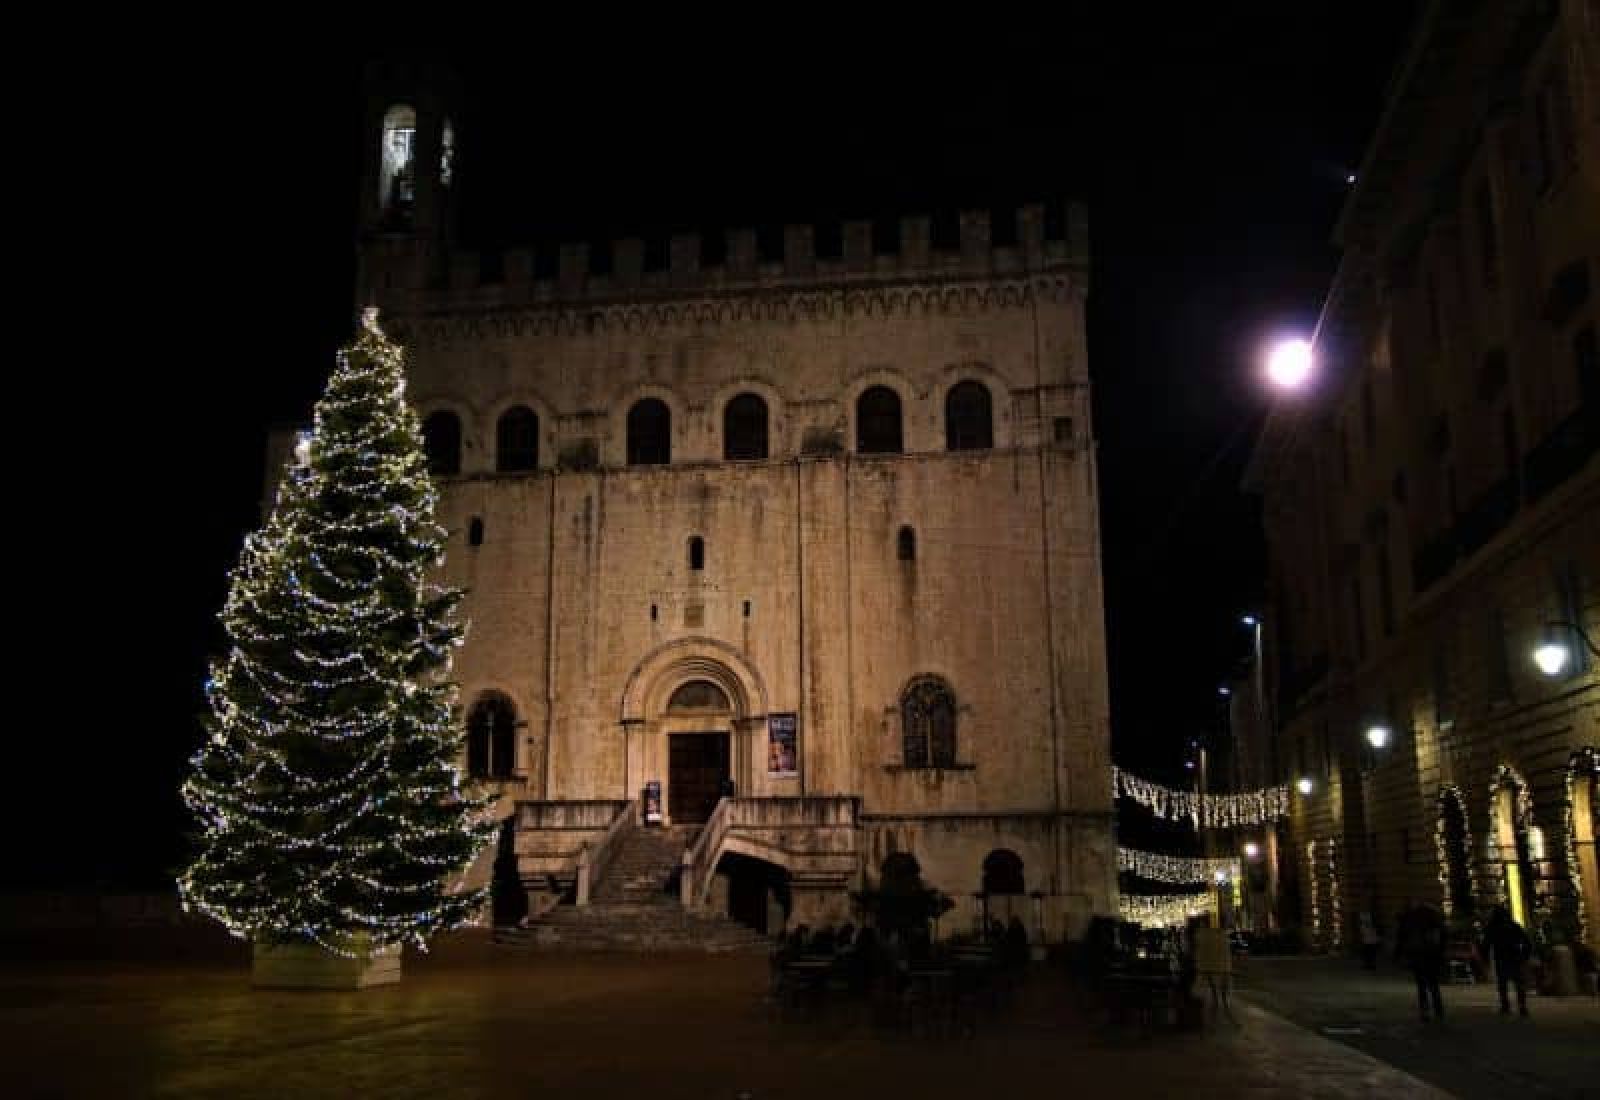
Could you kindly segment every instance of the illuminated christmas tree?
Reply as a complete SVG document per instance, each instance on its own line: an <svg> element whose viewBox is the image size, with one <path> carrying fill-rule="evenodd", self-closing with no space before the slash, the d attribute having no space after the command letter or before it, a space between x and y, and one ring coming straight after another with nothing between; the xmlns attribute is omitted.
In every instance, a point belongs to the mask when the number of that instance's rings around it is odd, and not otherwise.
<svg viewBox="0 0 1600 1100"><path fill-rule="evenodd" d="M442 561L446 532L435 520L436 492L429 478L417 416L405 402L401 349L384 338L370 309L354 344L344 350L315 413L314 431L297 446L266 526L246 540L221 617L230 646L207 680L209 737L195 757L183 795L203 828L199 855L179 882L185 904L213 916L235 933L263 944L315 944L341 955L408 942L421 946L432 933L460 924L484 905L484 891L448 892L445 879L475 858L494 831L483 799L462 790L458 763L462 735L452 719L454 685L442 681L463 632L453 618L462 592L430 584L427 574Z"/></svg>

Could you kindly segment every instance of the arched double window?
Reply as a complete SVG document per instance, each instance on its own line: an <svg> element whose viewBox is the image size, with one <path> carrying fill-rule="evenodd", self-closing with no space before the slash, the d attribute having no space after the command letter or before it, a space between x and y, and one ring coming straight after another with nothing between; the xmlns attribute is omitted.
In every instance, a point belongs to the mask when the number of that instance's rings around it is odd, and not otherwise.
<svg viewBox="0 0 1600 1100"><path fill-rule="evenodd" d="M760 396L752 393L742 393L730 400L725 407L723 419L723 458L730 461L767 459L769 453L768 430L768 411L766 403Z"/></svg>
<svg viewBox="0 0 1600 1100"><path fill-rule="evenodd" d="M655 398L646 398L637 402L630 408L627 418L627 465L669 464L671 460L671 412L665 402Z"/></svg>
<svg viewBox="0 0 1600 1100"><path fill-rule="evenodd" d="M470 711L467 723L467 773L474 778L507 778L513 774L515 759L515 735L517 720L514 706L506 697L497 693L487 693L479 698Z"/></svg>
<svg viewBox="0 0 1600 1100"><path fill-rule="evenodd" d="M969 379L961 382L951 388L946 396L945 413L947 449L951 451L989 449L993 447L992 403L989 391L981 382Z"/></svg>
<svg viewBox="0 0 1600 1100"><path fill-rule="evenodd" d="M504 472L530 471L538 468L539 418L532 410L524 406L516 406L502 414L497 424L496 441L497 470Z"/></svg>
<svg viewBox="0 0 1600 1100"><path fill-rule="evenodd" d="M956 762L956 707L953 695L944 682L932 677L922 677L912 682L901 699L901 710L904 766L908 768L953 767Z"/></svg>
<svg viewBox="0 0 1600 1100"><path fill-rule="evenodd" d="M903 449L902 415L900 398L892 389L882 385L869 387L858 397L856 411L857 453L900 453Z"/></svg>
<svg viewBox="0 0 1600 1100"><path fill-rule="evenodd" d="M460 473L462 435L460 419L456 414L447 410L441 410L428 415L423 424L424 449L429 472L436 476L452 476Z"/></svg>

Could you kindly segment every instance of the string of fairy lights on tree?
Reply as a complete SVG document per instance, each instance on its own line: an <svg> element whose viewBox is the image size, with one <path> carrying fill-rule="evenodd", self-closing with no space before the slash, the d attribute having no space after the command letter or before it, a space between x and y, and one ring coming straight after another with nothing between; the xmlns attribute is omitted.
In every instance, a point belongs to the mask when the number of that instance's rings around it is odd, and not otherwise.
<svg viewBox="0 0 1600 1100"><path fill-rule="evenodd" d="M379 331L375 310L366 311L355 343L344 349L278 490L277 504L261 530L246 539L221 616L229 646L207 678L208 736L195 756L182 795L202 828L196 857L178 881L184 906L216 918L235 935L267 943L311 942L339 955L425 944L431 934L464 923L483 907L487 892L446 885L485 847L495 828L487 799L462 788L460 731L453 717L456 687L443 679L464 633L454 616L462 594L427 579L442 561L447 531L435 520L437 494L428 474L418 418L405 400L402 351Z"/></svg>
<svg viewBox="0 0 1600 1100"><path fill-rule="evenodd" d="M1269 824L1289 815L1291 807L1290 786L1286 783L1245 792L1216 794L1176 789L1145 779L1113 766L1113 794L1133 801L1159 817L1170 820L1187 820L1197 829L1224 829Z"/></svg>
<svg viewBox="0 0 1600 1100"><path fill-rule="evenodd" d="M1156 882L1179 885L1207 885L1224 881L1237 881L1240 876L1240 860L1229 857L1179 857L1118 846L1117 852L1118 871Z"/></svg>
<svg viewBox="0 0 1600 1100"><path fill-rule="evenodd" d="M1583 869L1577 849L1579 833L1580 813L1588 813L1588 843L1593 851L1597 842L1596 818L1600 818L1600 807L1595 803L1600 797L1600 752L1590 746L1577 751L1570 757L1566 780L1566 863L1577 899L1577 924L1580 942L1592 941L1594 924L1600 920L1600 913L1592 912L1590 903L1595 884L1585 886ZM1585 797L1578 798L1581 789Z"/></svg>

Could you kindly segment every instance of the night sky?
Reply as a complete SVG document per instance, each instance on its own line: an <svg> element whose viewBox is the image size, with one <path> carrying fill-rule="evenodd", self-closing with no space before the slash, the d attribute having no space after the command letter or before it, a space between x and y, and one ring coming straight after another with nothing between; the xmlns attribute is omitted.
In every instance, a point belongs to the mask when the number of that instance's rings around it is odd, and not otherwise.
<svg viewBox="0 0 1600 1100"><path fill-rule="evenodd" d="M458 119L466 243L529 242L990 207L1070 196L1088 203L1093 249L1088 339L1100 460L1115 756L1154 779L1181 780L1184 739L1216 721L1215 686L1246 644L1236 616L1259 599L1262 555L1253 504L1236 486L1267 401L1255 374L1261 342L1277 331L1310 332L1337 256L1327 238L1416 10L1413 2L1114 7L1127 15L1074 14L1047 27L965 18L910 31L833 23L711 31L684 24L585 27L491 28L437 14L426 46L461 70L470 96ZM308 32L230 30L217 48L135 43L84 59L32 119L36 196L12 212L28 268L35 348L11 362L15 401L52 412L23 435L39 477L21 477L11 522L35 560L12 569L29 619L12 666L22 794L10 798L13 883L126 886L170 883L186 822L175 792L199 732L205 658L222 644L214 621L242 536L256 524L267 426L305 417L351 324L362 61L420 43L326 41Z"/></svg>

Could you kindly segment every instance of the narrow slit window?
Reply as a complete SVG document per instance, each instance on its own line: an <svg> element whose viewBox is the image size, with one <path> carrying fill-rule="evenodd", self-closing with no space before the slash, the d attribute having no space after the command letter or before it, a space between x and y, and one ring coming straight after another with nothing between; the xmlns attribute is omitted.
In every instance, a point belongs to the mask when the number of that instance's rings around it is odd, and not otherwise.
<svg viewBox="0 0 1600 1100"><path fill-rule="evenodd" d="M705 551L704 540L699 536L692 536L689 541L688 547L689 567L692 571L702 571L705 566Z"/></svg>
<svg viewBox="0 0 1600 1100"><path fill-rule="evenodd" d="M914 530L908 526L904 526L899 529L897 537L897 559L901 561L914 561L916 557L916 538Z"/></svg>

